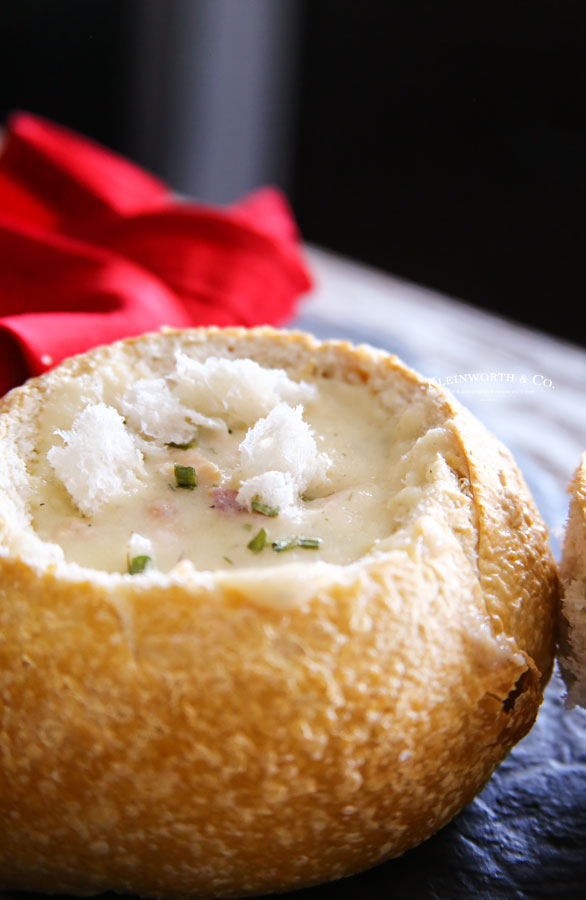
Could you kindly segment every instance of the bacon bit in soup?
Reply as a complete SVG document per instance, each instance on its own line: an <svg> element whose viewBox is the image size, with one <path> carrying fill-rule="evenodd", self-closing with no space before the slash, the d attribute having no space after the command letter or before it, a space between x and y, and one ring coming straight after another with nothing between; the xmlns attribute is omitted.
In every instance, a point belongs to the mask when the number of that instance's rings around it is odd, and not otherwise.
<svg viewBox="0 0 586 900"><path fill-rule="evenodd" d="M226 488L217 488L212 491L212 495L213 501L212 508L217 508L223 511L230 512L241 512L245 508L237 501L237 490Z"/></svg>

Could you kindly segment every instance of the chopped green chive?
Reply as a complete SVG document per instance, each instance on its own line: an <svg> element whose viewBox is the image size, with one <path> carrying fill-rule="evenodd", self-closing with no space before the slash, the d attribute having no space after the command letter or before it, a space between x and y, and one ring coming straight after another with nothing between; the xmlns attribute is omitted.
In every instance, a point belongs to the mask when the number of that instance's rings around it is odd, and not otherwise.
<svg viewBox="0 0 586 900"><path fill-rule="evenodd" d="M275 552L281 552L289 550L295 547L299 547L303 549L318 549L322 542L322 538L318 538L299 536L291 536L293 537L277 540L272 542L272 547Z"/></svg>
<svg viewBox="0 0 586 900"><path fill-rule="evenodd" d="M278 540L272 542L272 549L276 552L283 552L294 548L297 544L297 539L298 538L294 537Z"/></svg>
<svg viewBox="0 0 586 900"><path fill-rule="evenodd" d="M193 439L188 442L184 443L178 443L173 441L165 443L165 446L175 449L186 450L190 449L197 445L196 439Z"/></svg>
<svg viewBox="0 0 586 900"><path fill-rule="evenodd" d="M223 556L223 558L228 564L233 565L234 565L233 560L231 559L227 556Z"/></svg>
<svg viewBox="0 0 586 900"><path fill-rule="evenodd" d="M279 507L272 507L262 502L260 497L257 493L253 498L251 502L251 509L267 517L274 517L278 515L279 511Z"/></svg>
<svg viewBox="0 0 586 900"><path fill-rule="evenodd" d="M137 555L130 560L128 570L130 575L141 574L154 567L154 560L148 555Z"/></svg>
<svg viewBox="0 0 586 900"><path fill-rule="evenodd" d="M297 537L297 545L302 548L309 549L318 549L322 542L322 538L312 537Z"/></svg>
<svg viewBox="0 0 586 900"><path fill-rule="evenodd" d="M197 486L197 482L195 468L192 466L184 466L179 464L175 464L174 469L176 486L182 488L192 490Z"/></svg>
<svg viewBox="0 0 586 900"><path fill-rule="evenodd" d="M242 527L243 527L243 529L247 531L251 531L253 527L251 523L244 523Z"/></svg>
<svg viewBox="0 0 586 900"><path fill-rule="evenodd" d="M255 553L260 553L265 546L267 537L266 530L262 527L257 533L251 540L247 545L248 549Z"/></svg>

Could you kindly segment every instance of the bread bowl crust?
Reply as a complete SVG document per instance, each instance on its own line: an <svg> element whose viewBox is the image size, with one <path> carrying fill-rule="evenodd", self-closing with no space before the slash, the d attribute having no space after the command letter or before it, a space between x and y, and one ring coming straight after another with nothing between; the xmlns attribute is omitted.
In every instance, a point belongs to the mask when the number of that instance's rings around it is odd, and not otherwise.
<svg viewBox="0 0 586 900"><path fill-rule="evenodd" d="M559 659L561 673L568 690L565 704L570 708L578 705L586 707L586 619L584 613L586 598L586 452L584 452L567 488L570 500L560 563L560 571L562 586L562 598L559 628Z"/></svg>
<svg viewBox="0 0 586 900"><path fill-rule="evenodd" d="M558 582L545 527L509 454L456 400L385 353L343 342L320 342L302 333L214 328L183 332L180 340L217 348L231 346L269 366L318 366L322 373L370 382L391 378L409 394L431 396L435 413L453 438L454 465L472 493L476 532L476 567L450 534L438 558L426 559L415 548L368 558L348 567L319 567L303 573L304 591L296 604L270 603L274 583L260 572L135 579L35 564L10 552L0 555L0 832L0 884L4 889L93 893L109 890L170 898L240 896L290 889L347 875L404 852L440 828L480 790L500 761L533 724L552 665ZM98 370L120 352L144 361L179 332L167 331L97 349L10 393L0 407L0 443L18 433L18 420L32 415L51 380ZM8 545L13 522L0 492L0 538Z"/></svg>

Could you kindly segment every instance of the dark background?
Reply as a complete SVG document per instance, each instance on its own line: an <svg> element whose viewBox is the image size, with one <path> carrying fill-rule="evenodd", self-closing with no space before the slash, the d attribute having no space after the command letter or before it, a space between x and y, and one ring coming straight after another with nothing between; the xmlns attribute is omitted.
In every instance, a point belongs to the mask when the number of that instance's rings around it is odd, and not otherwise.
<svg viewBox="0 0 586 900"><path fill-rule="evenodd" d="M213 202L225 203L260 183L275 182L287 191L305 239L452 295L586 345L585 289L586 277L586 4L581 0L483 3L364 0L22 0L0 7L0 117L19 107L50 117L95 138L162 175L176 189Z"/></svg>

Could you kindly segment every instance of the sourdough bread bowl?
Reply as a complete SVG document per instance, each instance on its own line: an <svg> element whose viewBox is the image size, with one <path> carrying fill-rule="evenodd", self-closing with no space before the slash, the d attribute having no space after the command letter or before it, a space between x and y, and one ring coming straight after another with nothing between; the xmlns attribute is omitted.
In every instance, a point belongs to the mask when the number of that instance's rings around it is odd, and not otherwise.
<svg viewBox="0 0 586 900"><path fill-rule="evenodd" d="M560 641L559 659L561 671L568 690L566 702L569 707L580 706L586 707L586 453L584 453L568 487L570 496L569 513L563 540L560 570L563 590L561 610Z"/></svg>
<svg viewBox="0 0 586 900"><path fill-rule="evenodd" d="M383 351L273 329L208 329L153 333L76 356L7 395L0 408L0 882L2 888L86 894L111 890L167 898L243 896L290 889L348 875L406 851L441 827L475 795L534 720L552 667L558 583L543 524L509 453L454 399Z"/></svg>

